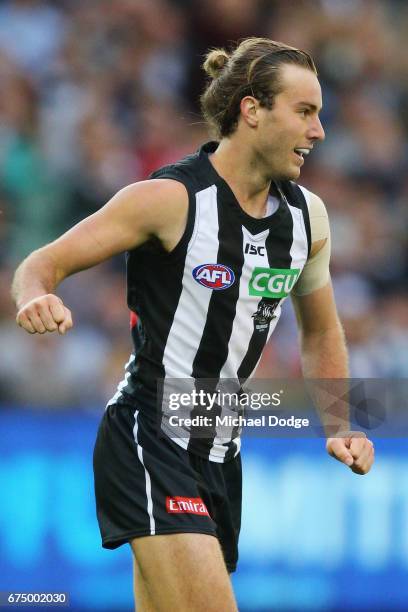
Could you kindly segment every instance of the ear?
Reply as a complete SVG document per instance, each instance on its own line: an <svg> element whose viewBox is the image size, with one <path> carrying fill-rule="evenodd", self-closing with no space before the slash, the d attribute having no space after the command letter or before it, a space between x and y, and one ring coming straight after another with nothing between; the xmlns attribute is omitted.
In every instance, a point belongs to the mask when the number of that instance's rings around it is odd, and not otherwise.
<svg viewBox="0 0 408 612"><path fill-rule="evenodd" d="M242 118L249 127L254 128L258 126L259 117L258 116L259 103L257 99L252 96L245 96L240 103L240 109Z"/></svg>

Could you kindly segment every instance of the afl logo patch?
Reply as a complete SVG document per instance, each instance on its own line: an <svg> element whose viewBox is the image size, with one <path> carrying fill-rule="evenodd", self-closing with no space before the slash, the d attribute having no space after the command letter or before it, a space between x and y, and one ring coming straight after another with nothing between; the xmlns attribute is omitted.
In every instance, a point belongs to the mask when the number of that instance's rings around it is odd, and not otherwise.
<svg viewBox="0 0 408 612"><path fill-rule="evenodd" d="M208 289L217 290L223 290L228 288L235 282L235 276L232 270L228 267L222 264L203 264L196 267L192 272L193 278L200 284Z"/></svg>

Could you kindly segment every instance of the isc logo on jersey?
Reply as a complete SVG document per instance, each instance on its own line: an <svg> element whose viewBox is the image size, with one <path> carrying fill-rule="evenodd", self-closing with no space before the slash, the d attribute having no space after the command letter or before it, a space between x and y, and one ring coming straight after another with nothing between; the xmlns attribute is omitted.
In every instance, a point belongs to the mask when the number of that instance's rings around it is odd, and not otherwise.
<svg viewBox="0 0 408 612"><path fill-rule="evenodd" d="M249 295L256 296L274 298L282 298L288 296L297 281L300 271L299 269L276 269L257 267L253 270L251 279L249 283Z"/></svg>
<svg viewBox="0 0 408 612"><path fill-rule="evenodd" d="M196 267L192 272L193 278L200 284L208 289L219 290L223 290L229 288L234 282L235 276L232 270L228 267L222 264L203 264Z"/></svg>

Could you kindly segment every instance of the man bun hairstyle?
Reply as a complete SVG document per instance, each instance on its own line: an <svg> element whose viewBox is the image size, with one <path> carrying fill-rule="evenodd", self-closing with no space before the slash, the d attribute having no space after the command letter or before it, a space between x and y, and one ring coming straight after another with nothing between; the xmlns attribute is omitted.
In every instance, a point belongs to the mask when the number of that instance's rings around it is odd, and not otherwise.
<svg viewBox="0 0 408 612"><path fill-rule="evenodd" d="M213 79L217 79L229 59L229 54L223 49L214 49L208 53L204 62L203 67L204 71Z"/></svg>
<svg viewBox="0 0 408 612"><path fill-rule="evenodd" d="M293 64L308 69L317 74L316 67L310 55L306 52L279 42L264 38L247 38L242 41L229 53L223 49L214 49L208 53L203 64L203 68L209 77L209 82L200 99L202 113L205 119L215 133L217 139L229 136L236 130L240 114L240 103L243 97L250 95L256 98L262 107L272 109L275 96L282 91L282 84L280 76L280 66L287 64Z"/></svg>

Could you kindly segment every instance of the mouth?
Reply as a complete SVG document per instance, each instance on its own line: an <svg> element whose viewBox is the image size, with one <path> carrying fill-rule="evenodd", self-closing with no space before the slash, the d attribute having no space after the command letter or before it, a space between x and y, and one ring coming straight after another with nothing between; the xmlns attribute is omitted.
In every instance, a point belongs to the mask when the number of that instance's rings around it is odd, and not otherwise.
<svg viewBox="0 0 408 612"><path fill-rule="evenodd" d="M294 151L295 155L299 158L298 159L302 161L302 164L304 161L304 157L310 154L311 148L295 148Z"/></svg>

